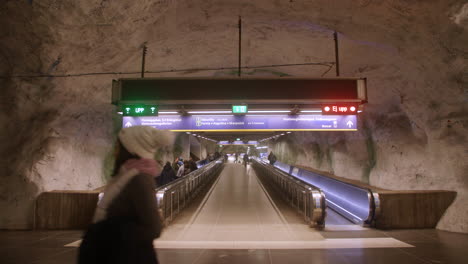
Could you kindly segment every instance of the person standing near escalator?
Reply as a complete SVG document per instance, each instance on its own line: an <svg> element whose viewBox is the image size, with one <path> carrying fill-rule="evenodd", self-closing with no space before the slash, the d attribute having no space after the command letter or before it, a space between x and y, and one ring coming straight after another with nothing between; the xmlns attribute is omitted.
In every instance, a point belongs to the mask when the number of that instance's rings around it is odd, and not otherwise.
<svg viewBox="0 0 468 264"><path fill-rule="evenodd" d="M249 157L247 153L245 155L244 153L243 159L245 167L246 166L247 166L249 161Z"/></svg>
<svg viewBox="0 0 468 264"><path fill-rule="evenodd" d="M165 185L176 179L177 179L176 174L173 168L170 163L171 162L167 162L164 167L161 174L160 179L160 181L158 187L161 186Z"/></svg>
<svg viewBox="0 0 468 264"><path fill-rule="evenodd" d="M270 165L274 165L274 164L277 160L276 156L274 155L272 151L271 151L269 155L268 154L268 158Z"/></svg>
<svg viewBox="0 0 468 264"><path fill-rule="evenodd" d="M198 167L195 161L191 156L189 159L189 162L190 172L192 172L198 169Z"/></svg>
<svg viewBox="0 0 468 264"><path fill-rule="evenodd" d="M177 172L179 169L180 165L179 161L179 157L177 157L172 164L172 166L175 172Z"/></svg>
<svg viewBox="0 0 468 264"><path fill-rule="evenodd" d="M161 173L161 167L153 158L158 147L171 145L175 139L172 133L145 126L135 126L121 129L118 135L114 172L111 180L106 186L103 197L98 203L93 219L84 236L79 250L78 259L78 264L103 263L121 264L137 263L154 264L158 263L152 240L160 236L162 229L162 223L158 212L153 178Z"/></svg>

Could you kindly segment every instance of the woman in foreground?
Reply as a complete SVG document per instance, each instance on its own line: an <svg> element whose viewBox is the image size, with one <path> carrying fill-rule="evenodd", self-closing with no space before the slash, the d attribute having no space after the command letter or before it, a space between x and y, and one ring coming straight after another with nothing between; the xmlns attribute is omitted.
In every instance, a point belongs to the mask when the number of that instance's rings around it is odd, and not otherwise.
<svg viewBox="0 0 468 264"><path fill-rule="evenodd" d="M118 135L115 166L112 179L107 185L102 199L98 204L92 223L85 234L80 248L78 260L78 264L103 263L158 263L155 251L153 247L153 240L160 236L162 228L161 220L158 213L154 188L154 177L160 174L161 168L154 158L155 152L159 147L173 144L173 137L170 132L162 131L146 126L134 126L121 129Z"/></svg>

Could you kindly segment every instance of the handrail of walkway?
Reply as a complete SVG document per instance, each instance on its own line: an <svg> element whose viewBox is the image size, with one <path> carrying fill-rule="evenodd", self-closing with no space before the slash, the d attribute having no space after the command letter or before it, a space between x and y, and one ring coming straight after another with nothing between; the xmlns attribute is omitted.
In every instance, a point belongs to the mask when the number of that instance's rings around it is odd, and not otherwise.
<svg viewBox="0 0 468 264"><path fill-rule="evenodd" d="M274 166L284 172L294 177L303 181L314 185L319 188L326 194L327 206L354 223L367 226L372 225L375 218L380 213L380 202L378 194L372 192L372 190L334 179L320 174L296 167L277 161Z"/></svg>
<svg viewBox="0 0 468 264"><path fill-rule="evenodd" d="M279 191L284 199L289 202L289 204L298 210L303 216L305 221L312 227L316 227L321 228L325 226L326 206L325 195L320 189L313 185L297 179L287 174L260 160L252 159L252 165L262 182L271 186Z"/></svg>
<svg viewBox="0 0 468 264"><path fill-rule="evenodd" d="M194 171L176 180L156 189L156 196L161 217L166 224L169 224L174 218L203 188L214 181L220 173L224 165L222 157L220 159L213 161Z"/></svg>

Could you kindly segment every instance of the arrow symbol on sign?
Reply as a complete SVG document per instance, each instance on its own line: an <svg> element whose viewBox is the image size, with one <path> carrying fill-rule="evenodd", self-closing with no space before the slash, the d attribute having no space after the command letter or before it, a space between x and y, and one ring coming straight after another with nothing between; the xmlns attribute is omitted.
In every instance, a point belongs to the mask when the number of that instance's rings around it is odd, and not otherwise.
<svg viewBox="0 0 468 264"><path fill-rule="evenodd" d="M133 126L132 123L128 122L125 124L125 127L129 127Z"/></svg>
<svg viewBox="0 0 468 264"><path fill-rule="evenodd" d="M349 121L345 124L350 128L353 126L353 122L351 121Z"/></svg>

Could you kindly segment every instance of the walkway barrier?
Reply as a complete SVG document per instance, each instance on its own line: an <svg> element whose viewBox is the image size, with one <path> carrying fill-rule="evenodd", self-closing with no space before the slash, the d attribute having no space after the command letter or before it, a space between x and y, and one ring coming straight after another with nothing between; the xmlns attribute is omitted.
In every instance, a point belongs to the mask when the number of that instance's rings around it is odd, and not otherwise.
<svg viewBox="0 0 468 264"><path fill-rule="evenodd" d="M358 186L309 171L276 161L274 166L282 171L310 184L312 184L324 192L326 196L327 206L354 223L367 226L367 225L371 225L374 219L379 212L379 197L377 193L374 194L370 189Z"/></svg>
<svg viewBox="0 0 468 264"><path fill-rule="evenodd" d="M98 200L99 190L87 191L55 190L55 191L43 192L37 197L34 208L34 224L33 228L37 230L52 229L85 229L91 222Z"/></svg>
<svg viewBox="0 0 468 264"><path fill-rule="evenodd" d="M443 190L399 190L395 191L382 189L348 179L338 177L324 172L320 173L282 163L277 161L274 166L281 171L318 187L325 193L328 207L337 212L354 223L374 227L381 229L422 228L434 228L446 210L454 200L456 196L456 192Z"/></svg>
<svg viewBox="0 0 468 264"><path fill-rule="evenodd" d="M313 185L297 179L287 174L260 160L251 159L254 170L255 169L256 173L262 181L276 189L281 193L283 198L287 201L303 215L305 221L312 227L316 227L320 228L325 226L326 206L325 196L323 192L315 186Z"/></svg>
<svg viewBox="0 0 468 264"><path fill-rule="evenodd" d="M63 191L59 190L55 191L44 192L39 195L36 201L34 209L34 229L85 229L91 222L96 207L98 202L102 197L104 188L100 188L90 191L75 190ZM223 163L222 159L207 164L195 171L162 187L156 189L156 197L161 215L166 223L173 219L176 214L192 199L196 196L199 191L205 186L216 179L222 169Z"/></svg>
<svg viewBox="0 0 468 264"><path fill-rule="evenodd" d="M206 186L214 182L224 167L223 158L213 161L206 165L186 175L185 176L156 189L156 196L158 203L159 211L162 218L166 224L169 224L180 211Z"/></svg>

